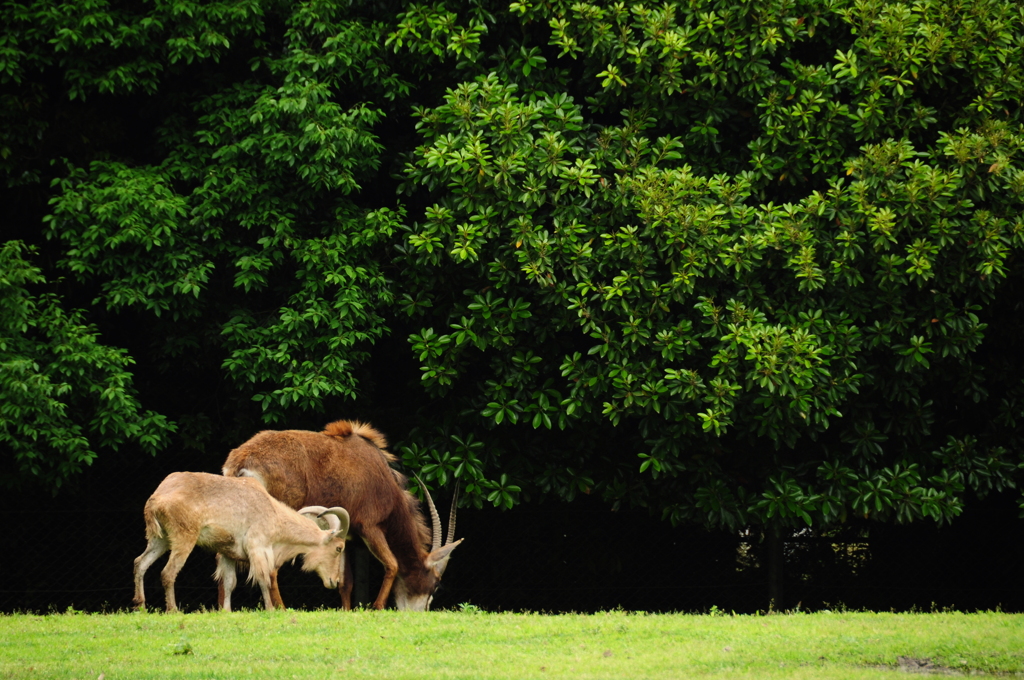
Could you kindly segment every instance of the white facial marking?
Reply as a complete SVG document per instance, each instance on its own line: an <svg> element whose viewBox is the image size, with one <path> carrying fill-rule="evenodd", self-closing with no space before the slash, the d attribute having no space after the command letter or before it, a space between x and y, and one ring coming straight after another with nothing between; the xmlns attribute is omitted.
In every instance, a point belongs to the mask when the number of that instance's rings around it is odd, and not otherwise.
<svg viewBox="0 0 1024 680"><path fill-rule="evenodd" d="M396 580L393 590L395 598L395 604L397 609L403 611L428 611L433 596L429 594L417 595L409 595L406 585L403 581Z"/></svg>

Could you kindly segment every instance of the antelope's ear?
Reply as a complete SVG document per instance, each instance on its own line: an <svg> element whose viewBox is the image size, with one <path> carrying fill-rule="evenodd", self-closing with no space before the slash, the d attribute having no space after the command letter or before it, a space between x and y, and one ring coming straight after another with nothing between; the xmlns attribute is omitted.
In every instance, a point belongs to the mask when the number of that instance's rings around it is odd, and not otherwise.
<svg viewBox="0 0 1024 680"><path fill-rule="evenodd" d="M426 561L426 567L437 570L439 575L444 571L451 553L464 539L459 540L448 544L430 553Z"/></svg>

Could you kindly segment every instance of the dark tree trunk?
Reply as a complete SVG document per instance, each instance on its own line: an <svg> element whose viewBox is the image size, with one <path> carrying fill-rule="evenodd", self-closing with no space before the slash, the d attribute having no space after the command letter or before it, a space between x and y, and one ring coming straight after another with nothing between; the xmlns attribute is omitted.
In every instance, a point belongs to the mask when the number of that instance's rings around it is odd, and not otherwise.
<svg viewBox="0 0 1024 680"><path fill-rule="evenodd" d="M766 527L766 544L768 580L769 610L780 611L784 608L784 544L782 528L778 523L772 523Z"/></svg>

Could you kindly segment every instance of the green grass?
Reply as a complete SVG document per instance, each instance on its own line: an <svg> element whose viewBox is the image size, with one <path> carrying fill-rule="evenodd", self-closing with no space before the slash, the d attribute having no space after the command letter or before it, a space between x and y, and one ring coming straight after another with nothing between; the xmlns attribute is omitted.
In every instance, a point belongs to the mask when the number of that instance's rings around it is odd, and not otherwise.
<svg viewBox="0 0 1024 680"><path fill-rule="evenodd" d="M972 674L1024 674L1024 616L999 613L940 613L920 614L824 613L753 616L671 615L613 612L590 615L553 615L465 612L432 612L248 611L225 614L217 612L166 615L153 613L18 615L0 616L0 678L144 679L149 678L357 678L462 678L485 679L556 678L891 678L898 668L898 658L930 659L932 664Z"/></svg>

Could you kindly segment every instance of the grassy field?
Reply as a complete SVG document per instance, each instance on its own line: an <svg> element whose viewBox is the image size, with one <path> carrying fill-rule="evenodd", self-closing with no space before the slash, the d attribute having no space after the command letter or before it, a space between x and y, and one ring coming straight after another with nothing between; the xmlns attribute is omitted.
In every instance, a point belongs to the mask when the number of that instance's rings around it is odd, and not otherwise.
<svg viewBox="0 0 1024 680"><path fill-rule="evenodd" d="M312 679L413 678L521 679L529 678L885 678L903 670L994 675L1024 675L1024 616L998 613L875 614L850 612L753 616L707 615L650 615L617 611L592 615L552 615L468 612L431 612L247 611L227 614L216 612L166 615L150 613L23 615L0 615L0 678L144 679L149 678L308 678Z"/></svg>

